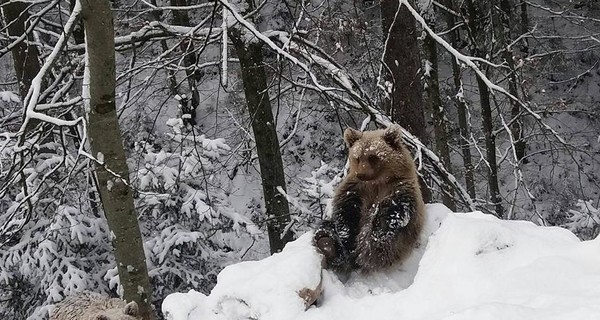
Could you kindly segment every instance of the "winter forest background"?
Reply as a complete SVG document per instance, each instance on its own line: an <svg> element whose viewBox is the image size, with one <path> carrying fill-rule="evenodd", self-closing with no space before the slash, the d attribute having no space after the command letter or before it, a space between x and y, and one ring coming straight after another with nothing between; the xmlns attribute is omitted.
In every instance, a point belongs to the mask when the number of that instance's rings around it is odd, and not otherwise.
<svg viewBox="0 0 600 320"><path fill-rule="evenodd" d="M263 258L316 225L325 217L326 206L344 172L346 152L341 133L346 127L373 129L397 122L410 132L405 137L430 193L428 202L441 202L455 211L479 210L503 218L528 220L540 225L565 227L584 239L593 239L600 231L600 119L600 3L596 0L498 0L494 1L456 0L421 1L253 0L117 0L113 1L1 0L0 41L0 319L38 319L46 317L50 307L66 296L84 290L142 297L150 291L156 307L168 293L193 289L209 293L221 268L236 262ZM110 52L116 52L116 68L111 67ZM127 287L145 282L143 292ZM148 271L141 264L145 252Z"/></svg>

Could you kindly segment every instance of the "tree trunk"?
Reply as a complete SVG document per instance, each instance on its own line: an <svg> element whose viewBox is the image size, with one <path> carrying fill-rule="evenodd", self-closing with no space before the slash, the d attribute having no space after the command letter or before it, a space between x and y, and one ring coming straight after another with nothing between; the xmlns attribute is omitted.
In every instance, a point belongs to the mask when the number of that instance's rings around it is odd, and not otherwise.
<svg viewBox="0 0 600 320"><path fill-rule="evenodd" d="M508 0L501 0L500 5L501 12L499 13L500 21L497 32L498 34L497 38L500 49L503 49L503 58L510 71L508 78L509 84L509 93L518 98L517 83L517 77L513 57L512 49L508 51L508 44L510 43L511 27L511 6ZM520 118L521 110L520 104L516 101L510 100L511 108L511 119L512 123L510 128L514 141L514 147L517 160L521 161L525 155L526 144L522 134L522 122Z"/></svg>
<svg viewBox="0 0 600 320"><path fill-rule="evenodd" d="M488 183L490 194L490 199L495 208L496 217L503 218L504 212L500 199L500 192L498 182L498 172L496 156L495 136L493 132L493 123L489 89L483 79L477 76L477 81L480 98L480 103L482 118L482 123L486 144L486 158L488 166ZM485 39L482 23L479 19L480 15L478 5L471 0L465 0L469 16L469 27L471 34L471 42L470 44L472 55L482 57L484 52L481 48L485 46L484 42L479 44L477 39Z"/></svg>
<svg viewBox="0 0 600 320"><path fill-rule="evenodd" d="M279 186L285 190L286 186L282 160L280 151L275 122L269 98L266 73L263 63L262 44L258 42L248 41L244 39L240 30L236 28L229 28L229 36L236 50L240 63L246 102L251 119L252 127L255 139L261 175L267 220L268 233L271 253L280 252L286 243L292 240L292 233L285 227L290 223L289 208L286 199L276 190ZM251 10L253 4L249 1Z"/></svg>
<svg viewBox="0 0 600 320"><path fill-rule="evenodd" d="M478 77L477 80L480 97L480 101L482 117L482 121L486 144L486 158L489 166L488 169L488 181L490 193L490 199L495 208L496 217L503 218L504 212L500 199L500 194L498 182L498 174L496 156L495 136L493 133L493 123L491 107L489 96L489 89L484 81Z"/></svg>
<svg viewBox="0 0 600 320"><path fill-rule="evenodd" d="M528 32L529 32L529 22L527 8L527 2L525 1L521 1L520 10L521 8L520 17L521 22L520 20L521 33L524 34ZM529 42L527 37L525 37L522 41L521 50L526 57L529 53Z"/></svg>
<svg viewBox="0 0 600 320"><path fill-rule="evenodd" d="M104 164L98 165L96 170L103 207L112 237L120 282L124 290L124 300L137 302L143 319L153 319L154 317L150 303L152 296L141 235L129 182L129 175L117 117L115 99L115 58L113 20L108 0L82 0L82 16L86 32L86 43L88 59L89 75L90 110L87 130L93 155L97 155Z"/></svg>
<svg viewBox="0 0 600 320"><path fill-rule="evenodd" d="M406 7L401 7L396 18L399 1L395 0L381 0L381 15L383 31L388 40L385 47L384 62L384 80L392 84L391 91L386 102L385 110L392 120L405 128L425 143L428 141L425 128L425 120L423 108L423 88L421 82L421 76L419 72L421 66L415 21L413 17Z"/></svg>
<svg viewBox="0 0 600 320"><path fill-rule="evenodd" d="M31 82L40 70L40 64L38 59L39 55L37 48L34 44L33 35L30 33L26 35L25 40L15 46L12 50L13 61L19 87L19 93L21 97L21 101L24 101L30 88ZM12 1L4 0L2 9L9 36L14 37L19 37L25 34L30 16L27 10L30 3L18 1Z"/></svg>
<svg viewBox="0 0 600 320"><path fill-rule="evenodd" d="M191 94L191 100L187 103L182 103L183 111L182 109L183 114L189 114L191 118L184 118L184 121L192 125L196 125L196 110L199 105L199 93L197 87L197 81L201 77L201 73L196 68L196 63L197 61L193 42L191 38L182 39L180 43L180 48L183 53L183 62L187 80ZM173 25L191 27L189 16L187 10L173 10ZM187 0L170 0L171 6L187 6ZM190 101L192 105L188 105Z"/></svg>
<svg viewBox="0 0 600 320"><path fill-rule="evenodd" d="M435 135L435 141L436 151L448 172L452 172L451 168L449 142L446 117L445 111L441 101L439 87L438 61L437 42L431 36L427 35L424 41L424 48L429 66L425 68L428 72L425 77L427 85L427 92L429 99L429 104L431 109ZM453 197L453 190L448 184L442 183L441 187L443 204L455 212L456 206Z"/></svg>
<svg viewBox="0 0 600 320"><path fill-rule="evenodd" d="M453 58L451 62L453 77L456 93L452 98L457 108L460 136L462 156L465 169L465 182L468 194L473 200L475 197L475 185L474 181L472 159L470 145L471 132L468 120L468 112L466 104L462 95L463 88L461 77L461 71L458 62ZM448 33L450 43L454 48L458 48L459 44L459 33L455 30L452 32ZM453 28L456 22L453 14L449 12L445 12L445 17L448 29ZM445 0L444 5L448 8L454 9L454 7L451 0Z"/></svg>
<svg viewBox="0 0 600 320"><path fill-rule="evenodd" d="M169 89L172 95L178 95L177 88L177 82L176 78L175 73L171 68L166 68L167 77L167 81L169 85ZM152 16L155 21L162 21L162 16L161 11L153 11ZM160 43L163 52L167 52L169 48L166 40L161 38ZM151 5L157 6L156 0L151 0Z"/></svg>
<svg viewBox="0 0 600 320"><path fill-rule="evenodd" d="M425 123L423 93L420 70L421 65L415 20L408 9L404 6L399 8L399 0L382 0L380 5L383 33L387 40L385 44L385 52L383 58L383 79L387 88L389 83L391 87L386 99L384 109L393 122L399 124L421 140L425 145L428 141ZM431 202L431 192L421 177L420 180L422 195L425 202Z"/></svg>

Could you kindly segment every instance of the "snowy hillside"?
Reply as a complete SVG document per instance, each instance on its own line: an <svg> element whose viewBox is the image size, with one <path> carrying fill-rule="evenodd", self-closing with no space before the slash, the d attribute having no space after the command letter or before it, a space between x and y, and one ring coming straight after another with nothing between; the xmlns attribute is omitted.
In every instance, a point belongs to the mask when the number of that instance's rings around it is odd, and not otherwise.
<svg viewBox="0 0 600 320"><path fill-rule="evenodd" d="M296 293L304 287L317 287L320 272L319 257L310 246L311 234L306 234L296 241L288 244L283 252L260 261L241 263L225 268L218 277L218 283L209 296L196 292L176 293L168 296L163 305L163 313L171 320L242 319L280 320L291 319L429 319L545 319L600 319L600 238L590 241L582 242L569 231L554 227L540 227L528 222L499 220L492 216L479 213L453 213L441 205L428 205L428 220L420 247L405 264L387 272L366 276L354 274L343 284L331 272L323 271L323 292L317 303L305 311L302 299Z"/></svg>

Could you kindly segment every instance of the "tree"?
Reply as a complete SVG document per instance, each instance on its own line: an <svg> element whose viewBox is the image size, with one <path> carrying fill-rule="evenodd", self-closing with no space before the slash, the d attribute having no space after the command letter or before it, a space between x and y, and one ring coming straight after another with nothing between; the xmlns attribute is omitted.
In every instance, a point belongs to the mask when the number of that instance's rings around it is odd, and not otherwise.
<svg viewBox="0 0 600 320"><path fill-rule="evenodd" d="M382 0L380 5L382 25L385 42L383 60L384 87L389 91L385 93L386 98L384 109L394 122L405 128L426 144L428 140L424 112L423 89L420 72L421 68L420 52L417 39L417 31L414 19L402 1L390 0ZM429 203L432 194L421 176L420 183L424 201Z"/></svg>
<svg viewBox="0 0 600 320"><path fill-rule="evenodd" d="M457 110L460 136L458 139L462 153L463 162L465 169L465 186L471 198L475 198L475 186L473 174L474 169L472 162L471 150L470 145L471 132L467 114L468 112L466 103L464 97L463 84L461 78L461 70L456 58L451 57L450 61L452 69L452 75L454 87L454 94L452 97ZM450 44L455 48L459 47L459 34L457 30L452 30L455 26L456 20L452 11L454 7L451 0L445 0L443 4L445 5L444 12L444 16L448 30L448 36Z"/></svg>
<svg viewBox="0 0 600 320"><path fill-rule="evenodd" d="M278 189L286 190L286 186L282 160L277 134L275 121L271 107L267 83L267 77L263 61L263 43L255 39L250 40L246 39L245 29L240 26L229 28L229 36L234 46L240 62L241 73L248 112L250 117L258 155L267 219L268 234L271 253L277 252L283 249L284 245L292 239L292 234L287 227L290 222L289 207L285 198ZM255 9L253 0L247 0L248 8L247 13Z"/></svg>
<svg viewBox="0 0 600 320"><path fill-rule="evenodd" d="M385 42L383 61L383 79L388 90L385 109L392 120L405 128L424 142L428 142L424 114L423 87L421 83L421 76L419 72L421 65L415 20L406 7L401 5L402 1L392 0L381 0L381 16Z"/></svg>
<svg viewBox="0 0 600 320"><path fill-rule="evenodd" d="M184 120L192 125L196 125L196 110L199 105L198 82L202 76L201 71L196 69L197 60L193 42L190 38L185 37L180 41L179 46L183 54L183 63L185 70L186 77L191 95L191 99L182 105L183 113L190 116ZM173 10L173 25L189 27L191 26L188 11L184 10ZM187 6L187 0L170 0L171 6Z"/></svg>
<svg viewBox="0 0 600 320"><path fill-rule="evenodd" d="M489 194L490 200L495 209L495 214L500 218L504 217L504 209L501 202L500 190L498 182L498 168L496 154L496 135L494 132L494 124L492 116L492 107L490 101L490 94L488 85L481 75L477 75L477 85L479 92L482 121L483 131L485 136L486 156L486 162L488 170L488 178ZM485 28L480 19L483 19L480 10L479 3L475 3L471 0L467 0L466 5L469 15L469 21L468 26L471 40L470 44L471 50L474 56L480 57L484 56L486 43L481 43L485 37Z"/></svg>
<svg viewBox="0 0 600 320"><path fill-rule="evenodd" d="M18 1L2 0L2 10L3 14L9 36L19 39L11 43L12 49L13 61L19 86L19 91L22 102L28 93L31 82L38 72L40 68L38 48L34 45L30 15L28 11L29 6L28 2Z"/></svg>
<svg viewBox="0 0 600 320"><path fill-rule="evenodd" d="M496 31L499 49L502 53L503 61L508 68L509 72L508 77L508 83L509 93L516 97L519 97L517 86L517 73L513 58L513 52L512 48L509 44L509 39L511 39L511 28L515 20L512 15L511 5L508 0L501 0L498 14L492 16L500 18L496 24L497 26ZM526 143L522 135L523 125L521 114L521 108L519 102L514 100L510 100L511 110L511 134L514 141L514 150L517 160L521 161L525 155Z"/></svg>
<svg viewBox="0 0 600 320"><path fill-rule="evenodd" d="M90 108L87 126L92 152L99 157L96 173L99 182L98 186L106 218L113 236L113 242L120 282L123 287L125 301L136 301L145 320L154 318L150 302L152 295L142 240L132 194L129 182L129 175L118 122L115 100L115 62L112 12L108 1L82 0L82 17L86 32L86 43L89 74L89 82Z"/></svg>
<svg viewBox="0 0 600 320"><path fill-rule="evenodd" d="M448 171L452 172L451 168L449 139L449 135L447 127L447 119L445 109L442 103L440 95L439 71L437 43L428 33L425 37L423 45L425 53L424 77L426 84L426 90L428 98L429 109L431 113L434 128L436 153L438 154L443 164ZM453 197L453 192L449 185L445 183L441 185L442 200L445 205L452 210L456 210L456 206ZM430 24L433 25L433 8L430 8L430 12L425 13L429 19Z"/></svg>

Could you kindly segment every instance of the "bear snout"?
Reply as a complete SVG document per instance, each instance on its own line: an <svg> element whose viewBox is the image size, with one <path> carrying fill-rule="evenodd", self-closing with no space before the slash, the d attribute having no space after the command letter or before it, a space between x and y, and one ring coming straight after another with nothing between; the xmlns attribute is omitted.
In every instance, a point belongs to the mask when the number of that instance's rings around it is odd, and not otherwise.
<svg viewBox="0 0 600 320"><path fill-rule="evenodd" d="M357 172L356 175L357 178L362 181L369 181L374 179L376 175L371 172Z"/></svg>

